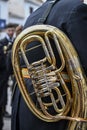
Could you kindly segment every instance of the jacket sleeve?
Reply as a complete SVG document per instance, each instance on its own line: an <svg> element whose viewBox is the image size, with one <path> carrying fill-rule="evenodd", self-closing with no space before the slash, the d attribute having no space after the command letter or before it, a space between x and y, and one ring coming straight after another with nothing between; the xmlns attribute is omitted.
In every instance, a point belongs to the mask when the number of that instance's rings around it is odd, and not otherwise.
<svg viewBox="0 0 87 130"><path fill-rule="evenodd" d="M72 11L72 12L68 20L66 28L67 28L67 33L76 50L78 54L82 65L85 70L87 69L87 5L85 4L83 4L79 6L73 10Z"/></svg>
<svg viewBox="0 0 87 130"><path fill-rule="evenodd" d="M4 42L2 38L0 41L0 70L4 69L5 65L5 60L4 62L5 58L5 57L3 49Z"/></svg>
<svg viewBox="0 0 87 130"><path fill-rule="evenodd" d="M0 68L1 72L3 68L4 69L6 65L5 62L4 58L5 60L5 56L3 52L3 47L0 43Z"/></svg>

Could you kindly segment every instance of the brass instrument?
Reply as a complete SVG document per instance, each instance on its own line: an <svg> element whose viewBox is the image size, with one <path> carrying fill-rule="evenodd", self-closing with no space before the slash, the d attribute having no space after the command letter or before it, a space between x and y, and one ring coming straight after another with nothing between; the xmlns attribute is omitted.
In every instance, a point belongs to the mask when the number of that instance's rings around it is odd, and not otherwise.
<svg viewBox="0 0 87 130"><path fill-rule="evenodd" d="M27 105L32 112L39 118L44 121L49 122L53 122L58 121L63 119L68 120L69 120L69 124L67 130L80 130L78 129L86 130L87 128L87 88L86 77L80 63L79 58L75 49L70 41L64 33L57 28L49 25L35 25L33 26L28 28L23 31L22 32L16 39L13 46L12 55L12 62L14 71L18 84L20 90ZM43 49L45 55L46 56L41 59L30 64L26 55L26 52L36 49L39 45L33 47L26 50L27 46L27 45L32 44L33 41L37 41L40 42L40 45ZM20 64L20 57L22 57L25 63L27 70L27 75L29 75L33 85L33 91L32 93L28 91L26 85L22 71L22 68ZM56 56L55 51L52 46L56 47L57 54L59 58ZM35 95L37 102L33 101L32 96ZM57 63L60 59L61 64L59 67ZM50 110L51 108L53 111L52 113Z"/></svg>

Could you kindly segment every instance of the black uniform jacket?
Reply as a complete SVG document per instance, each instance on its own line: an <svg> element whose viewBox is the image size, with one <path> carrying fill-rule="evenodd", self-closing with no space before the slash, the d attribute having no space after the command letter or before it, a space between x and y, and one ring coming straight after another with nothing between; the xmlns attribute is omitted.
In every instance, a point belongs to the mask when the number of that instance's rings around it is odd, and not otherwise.
<svg viewBox="0 0 87 130"><path fill-rule="evenodd" d="M51 10L49 15L45 23L46 24L52 25L57 27L66 33L67 35L70 39L77 51L79 55L82 65L85 69L86 71L87 67L87 5L82 2L82 0L58 0ZM66 130L67 126L67 121L61 121L54 123L47 123L43 121L40 120L31 113L28 109L22 98L19 90L17 86L13 99L13 109L12 114L13 112L12 121L12 130L46 130L50 129L51 130ZM24 27L24 29L30 26L38 24L37 23L38 19L42 17L42 15L47 7L48 7L48 3L52 0L47 0L44 4L28 17ZM30 56L30 61L34 60L36 58L32 53ZM41 56L41 52L39 51L38 50L36 54L38 55L39 58ZM28 82L28 86L31 86L31 82ZM33 44L32 45L33 47Z"/></svg>
<svg viewBox="0 0 87 130"><path fill-rule="evenodd" d="M4 54L4 46L7 46L8 42L9 41L5 38L1 40L0 43L0 106L5 105L7 101L6 96L7 98L6 94L7 96L7 85L8 77L6 63L6 54Z"/></svg>

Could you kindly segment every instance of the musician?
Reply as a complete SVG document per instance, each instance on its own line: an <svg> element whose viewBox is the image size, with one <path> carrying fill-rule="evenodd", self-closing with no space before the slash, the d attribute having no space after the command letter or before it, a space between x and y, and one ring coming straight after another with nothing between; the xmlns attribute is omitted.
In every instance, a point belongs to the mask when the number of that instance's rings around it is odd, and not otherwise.
<svg viewBox="0 0 87 130"><path fill-rule="evenodd" d="M10 23L6 25L5 30L6 34L4 38L0 40L0 107L2 108L3 106L4 111L3 109L4 113L4 116L9 117L10 116L8 112L6 111L7 97L7 89L8 83L7 85L9 76L8 69L8 64L6 63L8 63L7 59L8 51L10 51L11 50L14 39L13 35L14 36L15 29L14 24L10 24ZM1 111L0 114L1 116Z"/></svg>
<svg viewBox="0 0 87 130"><path fill-rule="evenodd" d="M84 0L57 0L55 4L53 6L47 18L44 22L44 24L47 24L52 25L59 28L60 29L67 35L73 44L77 51L79 55L81 62L82 65L86 73L87 67L87 27L87 4L84 3ZM67 130L67 128L68 122L64 120L58 121L59 122L49 123L45 122L39 119L34 115L32 113L28 108L22 97L18 88L17 86L13 96L13 100L12 119L12 125L11 130L49 130L47 129L54 130ZM39 24L38 23L39 18L41 18L49 4L52 0L47 0L44 4L28 17L24 27L24 29L33 25ZM38 57L33 57L35 56L31 53L30 55L31 59L31 63L35 58L39 58L41 55L42 54L40 50L39 49L36 53L38 54ZM31 81L27 82L27 78L26 81L26 83L28 87L32 86ZM34 43L33 44L34 46Z"/></svg>

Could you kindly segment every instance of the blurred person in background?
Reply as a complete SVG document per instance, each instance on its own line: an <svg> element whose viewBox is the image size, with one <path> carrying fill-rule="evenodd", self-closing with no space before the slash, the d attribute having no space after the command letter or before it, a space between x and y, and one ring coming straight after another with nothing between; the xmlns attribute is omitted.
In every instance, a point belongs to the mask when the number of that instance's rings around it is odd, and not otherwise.
<svg viewBox="0 0 87 130"><path fill-rule="evenodd" d="M7 56L12 47L12 45L14 41L14 35L15 29L14 24L9 24L11 23L7 24L5 28L5 32L6 34L4 38L0 40L0 117L1 115L0 120L0 122L3 126L3 115L6 117L10 117L9 113L6 111L7 99L7 94L8 82L10 71L9 73L10 68L8 71L8 60L7 62L8 57Z"/></svg>

